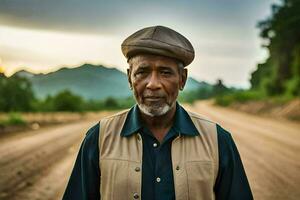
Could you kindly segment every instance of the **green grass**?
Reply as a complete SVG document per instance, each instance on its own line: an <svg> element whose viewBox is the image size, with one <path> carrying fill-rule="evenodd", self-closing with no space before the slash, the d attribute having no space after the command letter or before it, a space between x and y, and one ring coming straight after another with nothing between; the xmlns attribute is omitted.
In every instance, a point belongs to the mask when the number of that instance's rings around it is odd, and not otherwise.
<svg viewBox="0 0 300 200"><path fill-rule="evenodd" d="M0 121L0 126L25 126L27 123L22 117L19 113L9 113L7 119L3 120Z"/></svg>
<svg viewBox="0 0 300 200"><path fill-rule="evenodd" d="M218 105L224 106L228 106L235 102L244 103L248 101L259 100L263 100L267 98L262 92L251 90L247 90L249 91L239 91L228 94L217 96L215 98L215 103Z"/></svg>
<svg viewBox="0 0 300 200"><path fill-rule="evenodd" d="M294 96L286 94L284 95L272 96L268 96L262 92L260 91L252 90L248 90L246 91L239 91L231 93L218 96L215 97L215 102L217 105L224 106L228 106L234 103L244 103L250 101L267 101L276 104L284 104L296 98Z"/></svg>

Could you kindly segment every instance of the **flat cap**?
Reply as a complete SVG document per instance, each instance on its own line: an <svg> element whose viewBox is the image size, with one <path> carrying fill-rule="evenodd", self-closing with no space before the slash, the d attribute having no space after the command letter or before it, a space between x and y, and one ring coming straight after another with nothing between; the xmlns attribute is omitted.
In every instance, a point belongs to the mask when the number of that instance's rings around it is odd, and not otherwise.
<svg viewBox="0 0 300 200"><path fill-rule="evenodd" d="M169 28L162 26L154 26L152 27L148 27L140 30L134 33L124 40L121 46L122 52L127 59L129 59L137 54L146 53L165 56L169 57L174 58L183 62L184 66L188 65L193 61L195 54L194 49L192 45L189 40L179 33Z"/></svg>

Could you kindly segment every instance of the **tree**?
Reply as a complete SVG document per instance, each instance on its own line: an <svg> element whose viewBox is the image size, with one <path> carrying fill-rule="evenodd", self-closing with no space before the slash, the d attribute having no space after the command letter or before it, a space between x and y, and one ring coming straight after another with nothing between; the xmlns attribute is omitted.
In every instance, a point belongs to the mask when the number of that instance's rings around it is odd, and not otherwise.
<svg viewBox="0 0 300 200"><path fill-rule="evenodd" d="M17 76L13 76L8 78L3 75L5 74L0 74L0 110L5 112L16 111L30 111L32 108L32 102L35 98L32 89L31 84L26 78Z"/></svg>
<svg viewBox="0 0 300 200"><path fill-rule="evenodd" d="M265 63L259 64L257 70L253 72L250 80L252 88L258 88L266 90L267 94L272 95L278 95L286 93L293 95L299 95L299 87L300 83L299 78L300 77L299 72L300 64L299 62L300 50L300 0L282 0L282 5L272 5L272 14L269 18L258 23L258 27L260 30L260 35L267 45L263 46L269 50L269 57Z"/></svg>
<svg viewBox="0 0 300 200"><path fill-rule="evenodd" d="M222 95L229 91L229 89L224 85L222 80L220 79L218 79L216 83L213 87L213 91L214 95L218 96L221 95Z"/></svg>
<svg viewBox="0 0 300 200"><path fill-rule="evenodd" d="M56 111L72 111L70 112L82 111L83 101L83 100L81 97L71 93L69 90L64 90L53 97L53 109Z"/></svg>
<svg viewBox="0 0 300 200"><path fill-rule="evenodd" d="M117 100L112 97L108 97L104 102L104 107L107 108L117 108L119 106Z"/></svg>

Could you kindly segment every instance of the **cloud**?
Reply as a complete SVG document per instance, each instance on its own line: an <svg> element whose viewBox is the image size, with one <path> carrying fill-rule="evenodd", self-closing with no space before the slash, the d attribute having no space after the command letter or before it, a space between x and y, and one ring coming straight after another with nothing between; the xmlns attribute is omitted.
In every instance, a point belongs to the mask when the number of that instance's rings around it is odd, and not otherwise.
<svg viewBox="0 0 300 200"><path fill-rule="evenodd" d="M177 0L172 1L160 0L145 1L135 0L113 0L109 1L101 0L42 0L0 0L0 24L8 26L13 26L27 28L79 32L110 34L117 34L121 31L131 31L139 27L158 24L178 26L184 25L191 26L195 29L199 29L207 27L214 28L222 28L240 26L244 26L250 22L253 17L259 16L265 2L270 3L271 0L267 0L263 3L259 0L246 0L242 1L236 0L221 1L215 0L191 0L187 1Z"/></svg>
<svg viewBox="0 0 300 200"><path fill-rule="evenodd" d="M121 53L120 45L123 38L112 36L104 36L96 35L67 33L43 31L18 29L14 28L0 27L0 56L3 66L10 69L10 72L15 71L18 69L27 67L40 72L50 71L58 68L62 66L72 66L74 67L86 62L98 64L103 64L107 66L117 66L122 70L126 64L126 60Z"/></svg>
<svg viewBox="0 0 300 200"><path fill-rule="evenodd" d="M190 39L196 50L196 58L189 68L194 77L212 82L217 78L223 78L226 83L247 85L249 72L255 67L257 58L261 59L261 51L259 46L258 35L255 25L259 19L263 19L270 14L270 4L280 0L229 0L225 1L215 0L175 0L171 1L163 0L142 1L138 0L105 0L21 0L0 0L0 58L5 65L15 70L21 66L25 66L36 71L42 71L42 68L49 71L62 65L75 66L84 62L89 62L111 66L116 66L123 70L126 63L120 50L120 44L125 37L142 28L159 24L167 26L176 30Z"/></svg>
<svg viewBox="0 0 300 200"><path fill-rule="evenodd" d="M122 17L122 12L117 12L116 8L111 5L109 1L106 3L102 1L90 0L85 1L73 0L42 0L44 1L36 0L28 0L24 1L14 0L1 0L0 13L0 23L4 25L41 29L67 31L76 31L83 32L100 31L104 33L108 30L113 30L116 23L122 21L123 19L118 17ZM120 21L115 20L119 18Z"/></svg>

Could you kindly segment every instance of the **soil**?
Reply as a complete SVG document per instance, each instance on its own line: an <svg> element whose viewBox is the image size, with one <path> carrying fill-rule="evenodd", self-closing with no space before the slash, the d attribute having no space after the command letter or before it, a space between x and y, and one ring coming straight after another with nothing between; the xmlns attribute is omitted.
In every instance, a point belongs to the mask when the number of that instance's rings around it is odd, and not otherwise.
<svg viewBox="0 0 300 200"><path fill-rule="evenodd" d="M64 190L74 164L76 156L83 138L88 129L97 123L101 117L110 114L106 112L98 115L98 120L95 120L95 116L91 117L94 119L88 119L71 123L51 126L37 130L20 132L13 134L7 134L0 138L0 200L52 200L61 199Z"/></svg>
<svg viewBox="0 0 300 200"><path fill-rule="evenodd" d="M300 182L300 161L299 157L300 147L300 123L291 122L286 120L280 120L276 118L259 116L226 108L213 106L211 102L196 102L194 105L189 107L191 111L196 112L208 117L212 120L217 122L231 133L239 150L254 197L257 200L276 200L289 199L293 200L300 199L300 192L299 188Z"/></svg>
<svg viewBox="0 0 300 200"><path fill-rule="evenodd" d="M274 118L292 120L290 121L300 122L300 99L295 99L285 103L277 103L270 101L251 101L243 103L235 103L230 106L230 107L244 112L266 116Z"/></svg>

